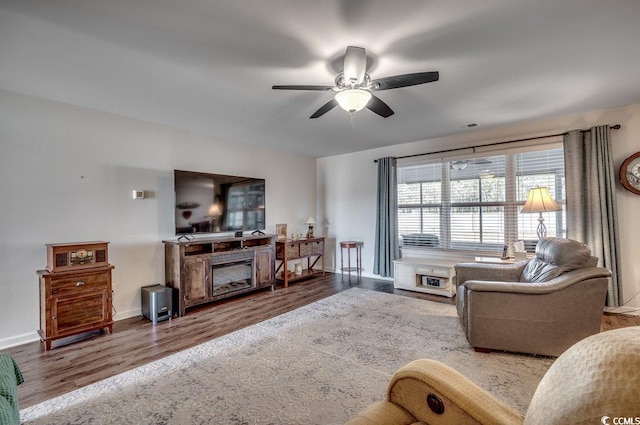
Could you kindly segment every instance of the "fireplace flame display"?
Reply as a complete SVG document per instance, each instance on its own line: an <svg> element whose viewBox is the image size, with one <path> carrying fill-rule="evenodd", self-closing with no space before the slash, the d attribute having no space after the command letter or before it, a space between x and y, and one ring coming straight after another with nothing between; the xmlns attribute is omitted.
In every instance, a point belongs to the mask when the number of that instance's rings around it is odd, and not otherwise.
<svg viewBox="0 0 640 425"><path fill-rule="evenodd" d="M254 265L253 252L239 252L226 255L221 255L212 259L211 271L212 281L212 294L215 296L239 290L250 288L255 285L254 278Z"/></svg>

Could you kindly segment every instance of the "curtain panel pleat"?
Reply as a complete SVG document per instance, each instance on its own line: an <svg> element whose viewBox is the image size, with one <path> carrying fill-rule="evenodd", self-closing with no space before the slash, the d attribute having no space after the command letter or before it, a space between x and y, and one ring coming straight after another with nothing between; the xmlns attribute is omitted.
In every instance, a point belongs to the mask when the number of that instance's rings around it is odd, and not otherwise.
<svg viewBox="0 0 640 425"><path fill-rule="evenodd" d="M567 215L567 237L587 244L591 250L593 255L599 257L599 264L612 272L607 295L607 306L619 306L622 298L622 284L619 273L620 269L620 249L615 185L616 175L614 169L609 126L597 126L588 131L572 130L564 137Z"/></svg>
<svg viewBox="0 0 640 425"><path fill-rule="evenodd" d="M385 277L393 277L394 273L394 266L393 261L399 258L399 249L397 223L397 195L396 172L396 159L392 157L378 159L377 205L375 243L374 252L374 264L373 273Z"/></svg>

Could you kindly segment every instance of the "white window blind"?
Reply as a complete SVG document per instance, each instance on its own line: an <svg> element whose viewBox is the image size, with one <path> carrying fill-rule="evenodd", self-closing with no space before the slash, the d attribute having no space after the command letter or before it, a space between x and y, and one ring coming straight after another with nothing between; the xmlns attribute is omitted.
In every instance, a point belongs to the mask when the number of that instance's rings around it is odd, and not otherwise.
<svg viewBox="0 0 640 425"><path fill-rule="evenodd" d="M533 249L538 238L536 232L539 214L520 213L530 189L536 186L547 187L552 197L563 207L563 211L543 213L548 236L564 236L566 232L566 219L564 211L565 188L563 147L557 143L530 146L500 146L500 152L486 153L444 158L426 157L422 160L398 163L398 227L402 245L432 249L491 252L501 252L504 245L511 247L516 240L525 240L528 249Z"/></svg>

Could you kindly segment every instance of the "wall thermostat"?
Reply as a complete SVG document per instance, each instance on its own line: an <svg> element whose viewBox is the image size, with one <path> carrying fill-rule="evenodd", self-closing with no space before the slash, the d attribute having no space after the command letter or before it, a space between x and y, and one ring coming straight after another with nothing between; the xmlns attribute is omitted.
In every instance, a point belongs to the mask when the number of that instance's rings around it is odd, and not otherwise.
<svg viewBox="0 0 640 425"><path fill-rule="evenodd" d="M145 191L143 190L133 190L132 194L132 198L135 199L144 199L145 197Z"/></svg>

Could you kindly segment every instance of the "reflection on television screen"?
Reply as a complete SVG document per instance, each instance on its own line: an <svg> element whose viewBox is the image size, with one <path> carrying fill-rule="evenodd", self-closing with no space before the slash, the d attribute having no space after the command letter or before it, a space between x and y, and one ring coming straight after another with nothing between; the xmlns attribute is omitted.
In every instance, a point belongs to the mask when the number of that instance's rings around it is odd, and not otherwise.
<svg viewBox="0 0 640 425"><path fill-rule="evenodd" d="M177 235L199 233L217 233L265 229L265 179L174 170L175 206L175 226Z"/></svg>

